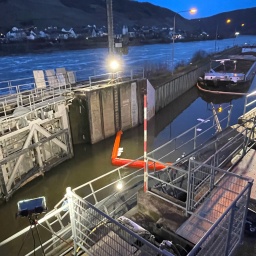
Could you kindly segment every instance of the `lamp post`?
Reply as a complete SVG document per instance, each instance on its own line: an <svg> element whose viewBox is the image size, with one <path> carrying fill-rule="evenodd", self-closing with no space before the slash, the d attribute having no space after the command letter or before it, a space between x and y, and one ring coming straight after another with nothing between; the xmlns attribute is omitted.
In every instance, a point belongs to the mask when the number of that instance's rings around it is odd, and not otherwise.
<svg viewBox="0 0 256 256"><path fill-rule="evenodd" d="M218 32L218 24L217 24L215 38L215 54L217 50L217 46Z"/></svg>
<svg viewBox="0 0 256 256"><path fill-rule="evenodd" d="M108 45L109 55L113 55L114 53L114 41L113 24L113 13L112 0L107 0L106 2L107 8L107 12L108 28Z"/></svg>
<svg viewBox="0 0 256 256"><path fill-rule="evenodd" d="M239 34L240 36L240 32L235 31L235 34L234 43L233 43L235 47L236 41L236 39Z"/></svg>
<svg viewBox="0 0 256 256"><path fill-rule="evenodd" d="M173 76L174 68L174 48L175 38L176 22L176 15L180 13L186 12L190 12L190 14L195 14L197 11L197 9L193 8L188 10L176 12L173 19L173 27L172 42L172 74Z"/></svg>
<svg viewBox="0 0 256 256"><path fill-rule="evenodd" d="M218 23L216 27L215 38L215 54L217 51L217 44L219 29L219 25ZM225 22L226 24L230 24L231 23L231 19L227 19Z"/></svg>

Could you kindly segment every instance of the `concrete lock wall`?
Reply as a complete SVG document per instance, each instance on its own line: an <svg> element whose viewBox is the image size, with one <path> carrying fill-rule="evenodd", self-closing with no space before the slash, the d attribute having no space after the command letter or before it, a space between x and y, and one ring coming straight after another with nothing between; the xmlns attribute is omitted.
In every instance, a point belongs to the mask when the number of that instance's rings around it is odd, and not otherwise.
<svg viewBox="0 0 256 256"><path fill-rule="evenodd" d="M175 78L167 83L164 84L156 88L156 92L155 96L156 100L156 112L163 108L183 94L197 83L198 78L202 75L209 65L207 63L207 66L205 65L197 68L182 75Z"/></svg>
<svg viewBox="0 0 256 256"><path fill-rule="evenodd" d="M92 144L99 141L104 139L104 135L102 131L103 120L102 119L102 107L100 93L101 90L94 90L87 95L88 108L89 114L90 134L91 138L91 142Z"/></svg>
<svg viewBox="0 0 256 256"><path fill-rule="evenodd" d="M119 87L120 99L120 104L119 102L120 108L120 118L121 116L120 129L122 130L126 130L132 127L132 122L131 103L132 102L131 95L131 85L129 84L124 84L124 85Z"/></svg>
<svg viewBox="0 0 256 256"><path fill-rule="evenodd" d="M96 143L111 136L115 135L118 130L126 130L143 123L143 97L147 87L148 120L154 117L155 113L169 104L195 85L199 76L206 70L206 66L202 66L175 78L169 82L155 88L146 79L130 81L117 84L107 85L99 87L86 88L76 91L76 100L74 100L70 109L70 118L74 144L83 143Z"/></svg>
<svg viewBox="0 0 256 256"><path fill-rule="evenodd" d="M130 81L111 85L107 85L100 87L85 88L75 91L76 96L69 108L72 134L72 139L74 144L85 143L91 143L93 144L106 138L115 135L118 130L126 130L136 126L143 122L143 91L141 88L145 87L146 81L145 79L140 81ZM151 118L154 114L155 104L151 102Z"/></svg>
<svg viewBox="0 0 256 256"><path fill-rule="evenodd" d="M72 137L72 143L75 144L86 143L90 143L90 135L88 106L86 98L86 95L76 93L76 97L72 100L72 104L69 105L69 117L71 129Z"/></svg>
<svg viewBox="0 0 256 256"><path fill-rule="evenodd" d="M137 82L131 81L125 83L117 84L95 89L93 91L86 93L87 97L88 111L89 114L90 140L92 144L114 135L119 130L126 130L136 126L139 124L139 116L141 104L139 104L141 95L139 95L139 89Z"/></svg>
<svg viewBox="0 0 256 256"><path fill-rule="evenodd" d="M114 133L115 135L115 120L114 105L114 101L113 88L109 87L101 91L101 97L102 115L103 122L102 123L102 132L104 136L104 138L112 136Z"/></svg>

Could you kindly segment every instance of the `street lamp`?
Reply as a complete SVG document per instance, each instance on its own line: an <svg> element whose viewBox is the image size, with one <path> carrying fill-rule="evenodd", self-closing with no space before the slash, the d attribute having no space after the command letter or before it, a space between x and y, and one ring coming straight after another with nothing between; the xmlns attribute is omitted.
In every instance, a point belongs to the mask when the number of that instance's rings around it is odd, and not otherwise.
<svg viewBox="0 0 256 256"><path fill-rule="evenodd" d="M174 47L175 35L176 19L176 15L180 13L187 12L189 12L191 14L195 14L197 11L197 9L193 8L188 10L176 12L174 16L173 25L172 43L172 75L174 71Z"/></svg>
<svg viewBox="0 0 256 256"><path fill-rule="evenodd" d="M215 38L215 54L217 51L217 45L218 33L219 29L219 25L218 23L216 27ZM231 19L226 19L225 23L228 24L232 23L231 22Z"/></svg>
<svg viewBox="0 0 256 256"><path fill-rule="evenodd" d="M110 83L111 83L115 82L118 78L119 74L119 70L120 72L123 66L123 62L122 64L121 58L120 58L116 55L109 55L106 60L106 71L107 69L109 73L110 71Z"/></svg>
<svg viewBox="0 0 256 256"><path fill-rule="evenodd" d="M234 40L233 45L235 45L237 36L240 35L240 32L235 31L235 36Z"/></svg>
<svg viewBox="0 0 256 256"><path fill-rule="evenodd" d="M219 27L217 23L215 38L215 54L217 50L217 46L218 32L218 27Z"/></svg>

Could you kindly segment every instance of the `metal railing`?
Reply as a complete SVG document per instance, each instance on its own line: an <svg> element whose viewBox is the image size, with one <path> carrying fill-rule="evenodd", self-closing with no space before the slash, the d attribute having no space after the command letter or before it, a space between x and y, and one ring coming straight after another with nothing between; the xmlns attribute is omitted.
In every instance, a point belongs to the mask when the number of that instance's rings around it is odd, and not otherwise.
<svg viewBox="0 0 256 256"><path fill-rule="evenodd" d="M44 78L36 78L31 77L27 78L0 82L0 116L6 117L13 114L13 111L19 106L28 107L30 111L36 108L39 103L65 95L70 97L70 92L75 88L99 86L104 83L110 84L133 79L144 78L144 70L142 69L135 69L128 72L119 71L115 73L110 73L86 77L82 75L85 70L75 71L68 71L65 73L56 73L56 75L51 76L47 76Z"/></svg>
<svg viewBox="0 0 256 256"><path fill-rule="evenodd" d="M46 253L51 253L54 249L55 255L59 255L64 250L74 250L74 246L90 252L90 249L95 246L103 234L107 235L107 239L113 239L113 229L109 229L111 224L129 235L128 242L138 237L133 235L127 230L120 227L116 220L135 205L137 201L137 193L143 186L143 174L140 170L136 171L126 170L127 165L115 169L72 190L71 193L76 207L71 207L67 210L67 195L56 205L54 209L39 220L37 225L42 233L44 229L49 231L42 241L42 245L38 244L35 249L31 248L27 248L26 255L32 255L34 251L39 251L43 248ZM218 187L222 189L224 185L220 182L221 175L228 176L227 172L221 170L216 167L212 166L212 159L216 159L216 155L206 159L204 163L193 159L193 150L205 142L216 130L216 122L206 120L197 125L168 143L151 152L147 156L147 160L151 160L157 162L166 162L181 156L180 152L184 152L182 146L191 144L192 153L187 155L187 159L190 167L186 169L181 165L185 157L178 160L171 166L167 165L165 170L161 172L154 172L149 174L149 185L151 188L158 183L164 184L162 187L167 190L167 186L172 186L173 191L178 190L184 194L188 190L198 196L193 196L188 198L189 206L178 204L182 207L192 216L197 215L200 208L206 200L210 198L210 190L213 191ZM216 217L212 223L211 232L206 232L205 236L199 241L200 245L195 247L192 251L190 255L195 255L209 246L213 234L219 234L220 231L230 227L230 231L223 233L228 236L223 240L234 249L241 238L242 232L242 226L224 226L225 220L234 221L233 216L238 216L233 210L235 205L240 207L238 220L245 216L246 208L245 204L248 200L249 196L250 184L244 179L235 176L236 182L232 181L235 184L241 182L245 182L244 184L240 183L240 189L233 199L234 203L227 207L226 211ZM29 227L0 243L1 249L7 246L9 242L25 234L32 227ZM188 169L194 177L188 187L183 188L174 184L182 179L187 178L189 174ZM71 228L69 221L71 216L75 216L79 221ZM93 227L84 225L88 221L83 214L91 214L89 225L93 222ZM229 118L224 118L219 122L225 126L228 124ZM99 231L98 226L103 228L104 232L94 233L94 228ZM141 243L152 249L150 245L142 239ZM216 154L221 155L223 148L220 147ZM122 190L117 190L117 185L123 184ZM72 242L71 237L75 237L75 246ZM123 248L130 249L126 242ZM202 200L200 200L198 191L202 196ZM94 241L90 238L96 234ZM203 183L207 189L203 190ZM229 255L229 250L228 252L222 255ZM240 144L240 138L236 141ZM216 161L219 165L222 161ZM90 241L93 243L86 243L85 241ZM192 135L192 139L187 137ZM95 215L95 220L91 219ZM199 129L203 130L200 134ZM204 219L203 214L200 218ZM118 240L121 235L118 234ZM182 147L177 143L181 143Z"/></svg>
<svg viewBox="0 0 256 256"><path fill-rule="evenodd" d="M252 133L245 128L242 128L242 131L234 135L232 130L224 136L230 138L225 145L216 146L215 142L212 142L212 146L216 147L215 152L208 157L201 159L200 164L203 165L205 164L212 167L212 169L206 168L200 168L194 171L191 165L191 161L198 158L195 156L190 159L189 166L189 175L188 179L194 181L194 185L188 184L188 193L189 197L187 199L187 211L195 212L198 207L204 202L205 198L212 190L216 184L216 178L218 180L222 178L221 172L217 172L213 167L219 168L224 166L228 163L229 165L227 170L232 172L232 169L235 165L249 150L255 143L248 145L249 140L251 143L253 140L251 137ZM235 156L239 155L240 153L240 157L235 160ZM207 148L212 147L208 143Z"/></svg>
<svg viewBox="0 0 256 256"><path fill-rule="evenodd" d="M143 187L143 176L141 171L130 172L130 170L126 171L126 166L115 169L74 189L73 192L83 197L86 202L90 203L110 216L119 217L127 211L127 207L132 207L136 202L136 192ZM67 197L65 196L54 208L54 209L45 215L42 219L38 220L39 225L37 226L40 233L48 230L42 240L42 246L45 253L49 253L53 251L57 254L54 255L60 255L63 250L73 249L73 245L71 237L72 235L69 212L67 204ZM10 251L16 256L19 248L10 248L9 243L14 240L21 240L21 236L24 236L32 227L27 227L9 238L1 242L0 245L1 251ZM34 251L42 251L41 245L37 244L34 249L30 247L24 247L21 255L33 255ZM122 181L123 188L119 191L116 186Z"/></svg>
<svg viewBox="0 0 256 256"><path fill-rule="evenodd" d="M256 102L256 91L253 91L253 92L245 96L245 102L244 106L243 115L249 111L249 109L250 109L254 108L252 107L255 106Z"/></svg>
<svg viewBox="0 0 256 256"><path fill-rule="evenodd" d="M24 91L18 92L14 95L10 95L0 98L0 114L2 121L8 118L15 117L15 112L14 112L17 107L25 107L28 111L32 111L39 107L41 103L46 103L50 101L57 101L61 99L65 100L67 98L72 98L73 96L72 89L70 85L63 85L65 86L52 87L48 86L47 88L36 88L28 91Z"/></svg>
<svg viewBox="0 0 256 256"><path fill-rule="evenodd" d="M205 219L210 227L203 237L198 237L199 241L187 256L192 256L196 255L200 256L208 255L206 256L225 255L232 255L241 242L243 237L244 228L248 205L252 184L253 181L234 174L226 172L225 177L215 184L215 187L212 194L208 196L208 198L199 210L191 218L199 220ZM212 166L203 165L192 161L195 166L200 166L201 169L206 169L213 170ZM190 231L190 235L197 238L198 234L195 229ZM203 221L198 221L198 226L203 226ZM215 169L218 174L221 170Z"/></svg>
<svg viewBox="0 0 256 256"><path fill-rule="evenodd" d="M174 255L165 250L162 250L150 242L150 239L153 239L146 230L140 233L140 235L136 234L116 220L112 218L107 214L95 207L87 201L78 196L68 188L67 193L72 231L74 243L74 248L76 251L80 248L89 255L95 256L108 255L122 255L141 254L150 256L153 255Z"/></svg>
<svg viewBox="0 0 256 256"><path fill-rule="evenodd" d="M144 78L144 68L134 68L126 71L121 71L110 73L106 73L96 74L95 70L91 69L91 70L86 69L74 71L67 71L64 73L57 73L53 75L47 75L43 78L37 78L31 77L4 81L0 81L0 97L4 97L7 95L13 95L24 91L33 90L39 87L57 87L66 85L70 85L80 87L92 86L99 83L99 84L112 82L116 82L126 80L131 80L140 78Z"/></svg>
<svg viewBox="0 0 256 256"><path fill-rule="evenodd" d="M192 214L198 208L214 187L214 183L215 177L213 171L208 169L199 171L192 174L190 164L191 160L195 160L203 164L207 164L215 168L221 168L230 162L228 170L231 170L236 163L255 145L254 136L254 128L256 124L249 129L241 125L236 127L236 129L226 128L222 133L220 138L217 134L212 140L209 140L216 131L216 125L214 116L206 119L207 123L204 121L190 129L158 148L147 154L148 161L164 164L174 162L172 165L166 164L166 168L160 172L149 173L149 185L151 192L159 194L159 192L173 197L180 200L169 201L170 203L184 210L187 215ZM225 127L229 122L229 117L225 117L219 121L219 124ZM185 154L186 150L188 150L189 154ZM193 179L194 184L190 185ZM197 129L201 130L200 134ZM235 158L238 154L240 157ZM227 109L229 113L231 112Z"/></svg>
<svg viewBox="0 0 256 256"><path fill-rule="evenodd" d="M129 71L121 71L110 73L103 74L91 76L89 78L89 86L91 87L95 85L107 84L111 84L125 81L129 81L135 79L140 79L144 78L144 70L143 68L139 68L137 69L133 69Z"/></svg>
<svg viewBox="0 0 256 256"><path fill-rule="evenodd" d="M185 156L187 157L194 150L202 145L217 132L219 124L223 129L229 126L230 118L233 105L223 107L223 112L214 114L203 120L203 119L196 125L190 128L181 134L154 150L148 153L148 157L165 163L170 162L174 162L178 163L181 158ZM218 123L216 123L216 114L218 117Z"/></svg>
<svg viewBox="0 0 256 256"><path fill-rule="evenodd" d="M35 84L34 77L30 77L26 78L18 79L13 80L3 81L0 82L0 93L1 97L8 94L13 94L22 91L22 89L26 90L30 90L35 88Z"/></svg>

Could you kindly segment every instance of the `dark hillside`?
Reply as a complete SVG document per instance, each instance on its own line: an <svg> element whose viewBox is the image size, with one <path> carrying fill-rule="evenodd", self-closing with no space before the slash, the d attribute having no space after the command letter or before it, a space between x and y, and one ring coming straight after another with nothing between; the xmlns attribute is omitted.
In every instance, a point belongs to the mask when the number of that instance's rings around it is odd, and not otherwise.
<svg viewBox="0 0 256 256"><path fill-rule="evenodd" d="M75 28L90 25L103 26L107 26L106 7L106 0L0 0L0 33L6 33L13 27L23 28L35 26L39 29L43 29L50 26L56 26L60 28ZM185 19L177 14L176 17L176 24L177 28L188 32L199 31L205 31L209 33L216 33L217 25L220 33L227 34L232 34L236 30L241 32L241 34L256 34L256 8L250 8L226 13L222 13L211 17L199 19L189 20ZM168 9L159 7L148 3L140 3L136 1L128 0L113 0L114 26L116 32L121 33L121 29L123 25L131 26L135 25L144 26L173 27L173 22L174 12ZM225 24L226 17L233 20L227 27ZM243 22L244 26L240 27Z"/></svg>
<svg viewBox="0 0 256 256"><path fill-rule="evenodd" d="M252 35L256 35L256 8L247 8L249 9L236 10L236 11L221 13L220 14L205 18L191 20L192 24L196 27L198 27L204 31L206 31L214 36L217 31L220 36L230 37L234 36L234 32L240 32L240 34ZM232 21L230 23L226 23L227 19L229 19Z"/></svg>
<svg viewBox="0 0 256 256"><path fill-rule="evenodd" d="M1 12L0 19L0 32L5 33L15 26L17 27L34 26L38 27L40 29L50 26L54 26L70 28L85 26L89 24L100 26L106 25L106 0L45 0L0 0L0 8ZM134 24L148 26L172 26L174 13L170 10L147 3L139 3L135 1L125 0L113 0L114 23L116 28L122 27L124 24L129 26ZM181 24L185 27L182 29L193 29L188 21L177 14L177 20L182 20Z"/></svg>

